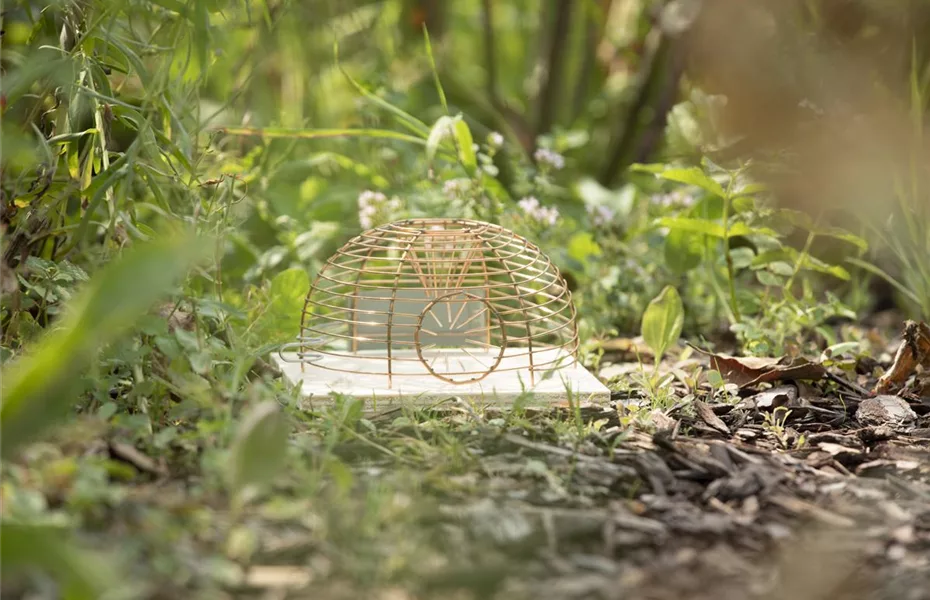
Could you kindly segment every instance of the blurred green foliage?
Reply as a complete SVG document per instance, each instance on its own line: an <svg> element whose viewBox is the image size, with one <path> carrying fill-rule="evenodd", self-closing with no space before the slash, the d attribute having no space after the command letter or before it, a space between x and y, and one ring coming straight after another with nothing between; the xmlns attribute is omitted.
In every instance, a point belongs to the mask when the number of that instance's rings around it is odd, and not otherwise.
<svg viewBox="0 0 930 600"><path fill-rule="evenodd" d="M185 597L187 589L236 586L258 543L244 501L228 520L202 507L227 507L230 488L272 520L305 513L318 497L332 507L324 534L349 544L374 580L395 575L368 542L387 529L407 544L403 503L377 485L360 496L340 444L359 441L369 452L427 471L431 459L458 473L472 460L455 438L437 429L431 433L445 454L406 432L414 417L397 416L392 447L360 440L375 427L350 400L312 421L268 365L267 354L296 335L306 287L328 256L364 228L411 216L460 216L495 221L537 242L567 277L578 309L585 358L603 337L636 335L646 306L669 285L679 299L648 341L665 350L678 337L735 332L745 351L766 354L836 343L827 321L866 307L861 279L816 252L814 240L840 239L847 253L861 258L866 245L859 237L771 203L771 195L739 160L701 160L702 149L726 145L713 122L726 101L690 85L670 44L691 22L679 2L427 0L95 0L21 1L4 4L2 71L2 257L0 271L3 378L3 567L35 567L55 577L70 598L91 598L103 587L145 595L169 580L168 597ZM103 439L121 441L166 461L193 499L166 499L171 509L139 508L148 535L125 543L145 589L92 577L67 529L90 532L89 546L102 548L111 522L137 519L122 513L131 485L162 472L161 465L100 454ZM9 586L46 581L29 570ZM290 496L262 498L278 483ZM907 258L924 275L919 249ZM201 542L216 554L200 561ZM901 290L917 293L910 278ZM63 419L73 427L51 428Z"/></svg>

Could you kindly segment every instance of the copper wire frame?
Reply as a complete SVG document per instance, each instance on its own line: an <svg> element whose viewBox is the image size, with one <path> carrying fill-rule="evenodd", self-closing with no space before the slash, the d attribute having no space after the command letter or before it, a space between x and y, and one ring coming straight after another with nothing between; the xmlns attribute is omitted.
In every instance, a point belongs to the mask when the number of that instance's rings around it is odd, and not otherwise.
<svg viewBox="0 0 930 600"><path fill-rule="evenodd" d="M404 220L365 231L340 248L322 267L306 296L297 343L290 344L303 371L305 364L350 374L387 376L389 388L397 377L434 377L454 385L474 383L497 371L526 371L533 386L539 373L577 361L578 341L576 314L570 291L555 265L535 245L511 231L494 224L464 219L425 218ZM464 353L481 367L463 367L459 370L436 363L449 351ZM410 370L413 362L424 368Z"/></svg>

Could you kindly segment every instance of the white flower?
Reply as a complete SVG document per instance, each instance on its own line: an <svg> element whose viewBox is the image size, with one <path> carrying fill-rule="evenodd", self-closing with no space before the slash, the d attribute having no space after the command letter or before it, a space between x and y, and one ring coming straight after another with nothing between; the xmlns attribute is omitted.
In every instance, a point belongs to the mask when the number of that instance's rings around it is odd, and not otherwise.
<svg viewBox="0 0 930 600"><path fill-rule="evenodd" d="M361 193L358 198L358 212L360 225L365 229L371 229L380 219L390 218L391 214L402 210L402 203L400 199L395 197L389 200L385 194L376 191L366 190Z"/></svg>
<svg viewBox="0 0 930 600"><path fill-rule="evenodd" d="M488 147L496 149L501 148L504 142L504 139L503 135L496 131L490 133L487 138Z"/></svg>
<svg viewBox="0 0 930 600"><path fill-rule="evenodd" d="M522 199L517 203L528 219L552 226L556 224L560 215L557 207L548 207L542 206L537 198L530 196Z"/></svg>
<svg viewBox="0 0 930 600"><path fill-rule="evenodd" d="M560 154L550 149L544 148L540 148L535 151L534 156L536 162L543 166L558 170L562 169L565 165L565 158Z"/></svg>
<svg viewBox="0 0 930 600"><path fill-rule="evenodd" d="M690 194L688 194L680 190L677 190L667 194L656 194L651 197L652 202L661 206L670 207L689 207L695 204L695 198Z"/></svg>
<svg viewBox="0 0 930 600"><path fill-rule="evenodd" d="M539 219L540 221L549 225L554 226L557 222L560 215L558 209L554 207L542 207L539 212Z"/></svg>
<svg viewBox="0 0 930 600"><path fill-rule="evenodd" d="M467 192L470 184L470 181L466 179L461 178L457 179L451 179L444 182L443 187L443 192L446 196L455 197L463 195Z"/></svg>
<svg viewBox="0 0 930 600"><path fill-rule="evenodd" d="M522 199L518 202L518 206L528 215L534 214L536 210L541 206L537 198L530 196Z"/></svg>

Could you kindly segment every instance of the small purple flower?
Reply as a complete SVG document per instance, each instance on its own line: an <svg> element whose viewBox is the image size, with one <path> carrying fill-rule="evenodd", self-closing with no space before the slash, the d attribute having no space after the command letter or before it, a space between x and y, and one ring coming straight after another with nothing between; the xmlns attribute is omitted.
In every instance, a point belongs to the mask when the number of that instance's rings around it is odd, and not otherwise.
<svg viewBox="0 0 930 600"><path fill-rule="evenodd" d="M560 154L550 149L544 148L540 148L535 151L534 155L535 161L542 166L557 170L564 168L565 164L565 158Z"/></svg>
<svg viewBox="0 0 930 600"><path fill-rule="evenodd" d="M592 221L595 226L603 226L613 221L615 214L611 208L601 205L596 206L590 206L586 209Z"/></svg>

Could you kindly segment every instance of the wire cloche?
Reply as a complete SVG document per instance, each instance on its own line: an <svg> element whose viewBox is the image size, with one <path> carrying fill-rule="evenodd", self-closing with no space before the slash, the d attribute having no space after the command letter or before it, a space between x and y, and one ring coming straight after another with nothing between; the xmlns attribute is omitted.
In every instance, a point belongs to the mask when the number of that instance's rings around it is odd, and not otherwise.
<svg viewBox="0 0 930 600"><path fill-rule="evenodd" d="M302 371L305 365L352 374L386 376L388 389L400 382L423 378L438 379L449 384L477 383L493 373L516 371L533 386L542 374L576 362L578 343L575 312L569 288L557 269L538 247L513 232L494 224L464 219L423 218L400 221L371 229L352 239L325 262L306 296L297 343L290 344Z"/></svg>

